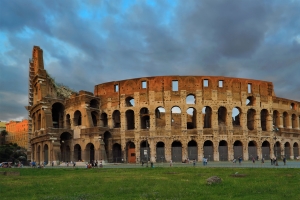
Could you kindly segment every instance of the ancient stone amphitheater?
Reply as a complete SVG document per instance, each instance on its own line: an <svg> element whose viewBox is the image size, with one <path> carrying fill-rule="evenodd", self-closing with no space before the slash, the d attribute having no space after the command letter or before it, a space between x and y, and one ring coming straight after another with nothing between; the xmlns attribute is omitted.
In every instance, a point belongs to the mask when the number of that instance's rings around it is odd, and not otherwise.
<svg viewBox="0 0 300 200"><path fill-rule="evenodd" d="M211 161L226 161L241 157L245 160L255 158L262 158L269 159L274 157L281 158L296 159L299 155L300 132L299 128L300 120L299 102L284 98L275 97L273 83L265 81L217 76L165 76L147 77L116 81L96 85L93 93L85 91L74 92L65 86L56 84L44 68L42 50L35 45L29 64L29 102L28 108L31 125L29 149L31 159L38 162L67 161L84 161L103 160L107 162L125 162L134 163L143 161L160 162L171 161L178 162L195 159L199 161L204 157Z"/></svg>

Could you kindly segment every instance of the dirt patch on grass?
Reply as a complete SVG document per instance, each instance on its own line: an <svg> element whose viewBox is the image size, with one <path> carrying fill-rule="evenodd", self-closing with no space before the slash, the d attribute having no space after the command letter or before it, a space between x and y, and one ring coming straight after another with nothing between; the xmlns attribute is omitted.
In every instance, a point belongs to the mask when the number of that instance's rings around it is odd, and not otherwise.
<svg viewBox="0 0 300 200"><path fill-rule="evenodd" d="M232 174L229 176L234 177L246 177L248 175L244 174Z"/></svg>

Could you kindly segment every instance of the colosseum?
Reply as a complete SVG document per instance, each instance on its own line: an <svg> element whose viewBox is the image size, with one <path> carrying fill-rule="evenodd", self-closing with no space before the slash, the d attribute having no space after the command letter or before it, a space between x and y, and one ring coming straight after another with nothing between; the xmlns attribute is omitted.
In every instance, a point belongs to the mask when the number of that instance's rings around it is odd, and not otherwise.
<svg viewBox="0 0 300 200"><path fill-rule="evenodd" d="M138 163L142 161L161 162L181 162L188 159L195 159L199 161L204 157L211 161L226 161L241 157L246 160L258 157L268 159L275 157L280 158L296 159L299 155L300 131L300 102L284 98L276 97L272 82L240 78L235 78L219 76L162 76L138 78L102 83L94 86L94 92L82 91L76 92L63 85L55 83L44 68L43 53L41 48L34 46L31 59L29 61L29 105L26 107L29 113L30 136L29 143L29 159L39 162L76 161L90 162L94 160L102 160L106 162L115 162Z"/></svg>

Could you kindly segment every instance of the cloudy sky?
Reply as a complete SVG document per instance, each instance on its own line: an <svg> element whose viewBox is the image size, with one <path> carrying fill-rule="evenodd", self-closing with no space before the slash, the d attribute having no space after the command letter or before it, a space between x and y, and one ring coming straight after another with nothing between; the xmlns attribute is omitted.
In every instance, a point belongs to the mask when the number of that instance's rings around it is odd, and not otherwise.
<svg viewBox="0 0 300 200"><path fill-rule="evenodd" d="M0 121L19 120L27 117L27 113L24 107L28 104L28 61L32 54L32 48L35 44L43 49L45 68L58 83L62 83L77 91L86 90L93 92L94 85L109 81L148 76L167 75L206 75L239 77L270 81L274 83L276 96L300 101L300 1L286 0L271 1L253 0L211 0L207 1L193 0L160 0L156 1L138 0L88 0L84 1L68 0L59 0L55 1L45 0L1 0L0 11Z"/></svg>

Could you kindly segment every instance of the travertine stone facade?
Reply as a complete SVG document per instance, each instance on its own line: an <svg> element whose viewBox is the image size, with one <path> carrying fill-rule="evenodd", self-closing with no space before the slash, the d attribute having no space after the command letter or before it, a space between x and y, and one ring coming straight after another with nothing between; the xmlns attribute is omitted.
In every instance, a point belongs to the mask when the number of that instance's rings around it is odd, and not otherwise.
<svg viewBox="0 0 300 200"><path fill-rule="evenodd" d="M30 67L35 69L34 76L30 78L34 92L33 103L27 107L32 120L31 159L39 161L76 161L81 160L88 161L104 159L108 162L137 162L149 160L155 162L159 162L172 160L178 162L188 159L202 160L204 156L210 160L219 161L231 160L238 157L245 159L262 158L268 159L275 156L279 158L285 157L292 159L299 156L300 129L299 131L300 117L299 102L275 96L272 82L217 76L167 76L147 77L104 83L95 86L94 93L83 91L76 93L69 90L64 86L57 86L44 69L42 58L42 50L38 47L34 47L33 54L33 59L37 63L31 62Z"/></svg>

